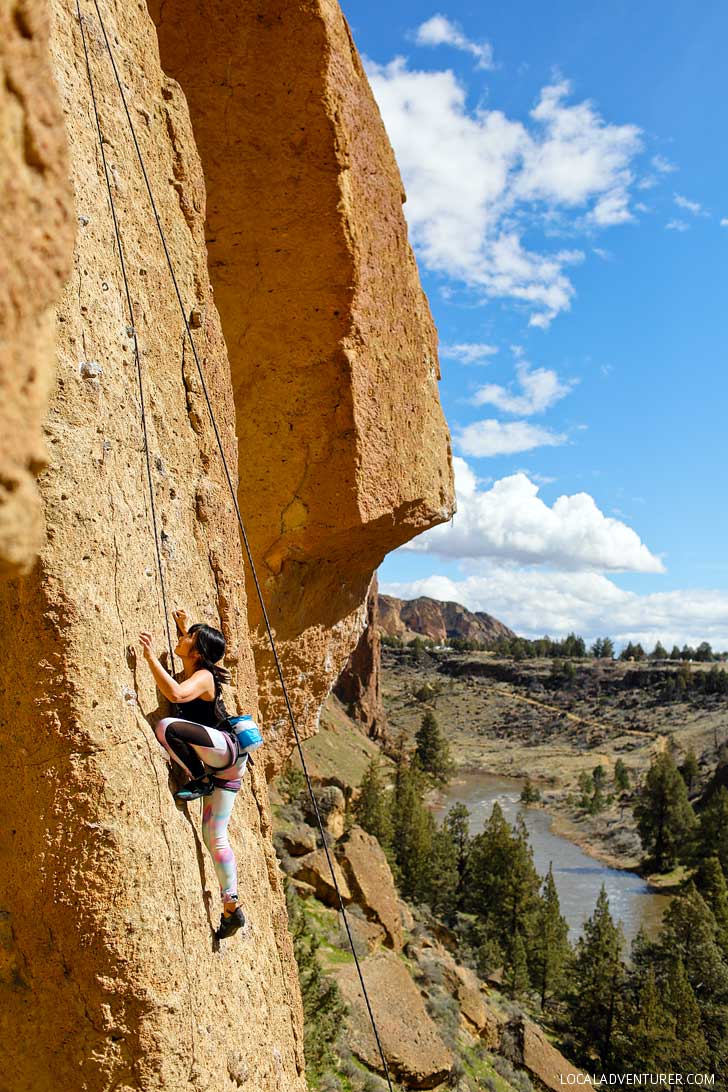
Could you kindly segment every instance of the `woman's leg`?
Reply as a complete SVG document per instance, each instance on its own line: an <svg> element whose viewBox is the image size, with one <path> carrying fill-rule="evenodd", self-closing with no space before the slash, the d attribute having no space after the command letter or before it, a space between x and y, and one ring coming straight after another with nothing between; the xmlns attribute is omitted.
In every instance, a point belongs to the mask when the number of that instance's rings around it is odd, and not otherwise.
<svg viewBox="0 0 728 1092"><path fill-rule="evenodd" d="M206 765L212 768L223 769L229 765L230 757L225 735L218 730L175 717L160 720L155 727L155 733L159 741L171 755L173 759L195 778L204 777Z"/></svg>
<svg viewBox="0 0 728 1092"><path fill-rule="evenodd" d="M212 857L222 896L224 902L230 901L231 897L237 894L237 870L235 857L228 836L228 826L237 793L232 791L216 787L212 795L205 799L202 818L202 831L203 839Z"/></svg>

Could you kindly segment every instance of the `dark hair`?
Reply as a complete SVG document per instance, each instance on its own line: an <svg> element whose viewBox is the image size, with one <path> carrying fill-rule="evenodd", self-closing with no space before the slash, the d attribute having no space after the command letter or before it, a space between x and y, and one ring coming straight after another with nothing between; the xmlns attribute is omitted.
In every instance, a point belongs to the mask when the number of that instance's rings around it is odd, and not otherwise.
<svg viewBox="0 0 728 1092"><path fill-rule="evenodd" d="M215 685L215 714L222 720L228 716L222 697L221 688L222 683L230 683L230 673L226 668L218 663L225 655L226 647L225 638L221 631L203 623L198 623L189 627L187 633L195 635L195 649L198 653L201 666L207 669L212 673Z"/></svg>

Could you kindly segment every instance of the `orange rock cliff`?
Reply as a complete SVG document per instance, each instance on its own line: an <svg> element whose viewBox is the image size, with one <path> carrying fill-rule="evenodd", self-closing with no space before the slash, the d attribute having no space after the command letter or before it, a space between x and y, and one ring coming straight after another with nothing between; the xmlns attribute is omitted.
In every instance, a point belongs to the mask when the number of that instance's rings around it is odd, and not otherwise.
<svg viewBox="0 0 728 1092"><path fill-rule="evenodd" d="M265 773L278 770L293 745L211 425L93 4L81 4L136 321L163 586L155 548L134 349L73 0L14 0L0 10L0 101L4 237L0 323L3 392L0 485L0 602L6 673L0 699L0 724L9 785L0 802L0 1090L233 1090L304 1092L302 1011L279 871L273 849ZM453 501L449 438L439 402L435 332L407 239L397 167L345 21L332 0L245 3L101 4L228 459L301 734L315 732L320 706L364 628L371 576L386 552L451 514ZM199 833L199 806L175 807L165 757L149 725L163 708L147 666L127 651L148 628L160 652L166 645L162 590L168 604L224 630L234 687L228 704L260 713L268 743L237 799L231 829L251 936L216 953L210 937L218 912L216 879ZM57 302L55 348L49 315Z"/></svg>

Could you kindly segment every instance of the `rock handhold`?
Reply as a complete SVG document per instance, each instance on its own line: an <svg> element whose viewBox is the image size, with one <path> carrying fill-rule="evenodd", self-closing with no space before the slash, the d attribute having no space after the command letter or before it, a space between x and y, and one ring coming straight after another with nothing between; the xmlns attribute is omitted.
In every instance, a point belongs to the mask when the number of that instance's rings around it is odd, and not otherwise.
<svg viewBox="0 0 728 1092"><path fill-rule="evenodd" d="M382 950L362 961L361 966L372 1008L376 1014L378 1031L388 1066L393 1076L409 1088L424 1089L435 1088L448 1078L452 1068L453 1057L441 1038L434 1023L428 1014L421 996L404 963L393 953ZM363 998L355 966L348 964L337 968L334 976L352 1013L349 1041L353 1053L369 1067L382 1074L383 1067Z"/></svg>
<svg viewBox="0 0 728 1092"><path fill-rule="evenodd" d="M391 871L385 855L377 839L355 825L349 832L345 841L337 846L337 854L346 875L355 900L362 908L369 919L379 922L385 931L387 944L397 951L401 950L404 941L399 903Z"/></svg>

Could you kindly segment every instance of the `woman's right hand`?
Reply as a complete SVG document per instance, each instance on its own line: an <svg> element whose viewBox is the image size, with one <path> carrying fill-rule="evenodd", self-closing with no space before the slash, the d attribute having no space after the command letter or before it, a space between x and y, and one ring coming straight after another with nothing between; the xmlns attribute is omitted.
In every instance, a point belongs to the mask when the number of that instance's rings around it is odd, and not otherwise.
<svg viewBox="0 0 728 1092"><path fill-rule="evenodd" d="M144 657L148 660L153 655L152 644L152 635L147 632L140 632L139 637L140 643L142 644Z"/></svg>
<svg viewBox="0 0 728 1092"><path fill-rule="evenodd" d="M178 631L183 635L187 633L187 613L183 609L179 609L172 612Z"/></svg>

